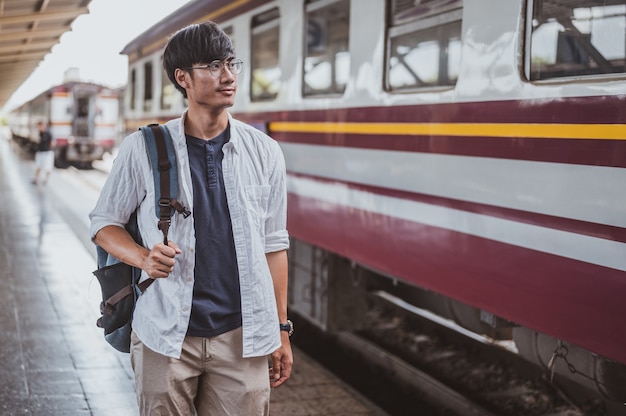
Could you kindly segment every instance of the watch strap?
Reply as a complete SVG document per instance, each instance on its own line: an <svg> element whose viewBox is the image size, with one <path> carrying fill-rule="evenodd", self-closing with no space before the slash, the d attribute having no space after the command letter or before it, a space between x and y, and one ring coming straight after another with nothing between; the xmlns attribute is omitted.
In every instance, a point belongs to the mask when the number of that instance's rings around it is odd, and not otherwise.
<svg viewBox="0 0 626 416"><path fill-rule="evenodd" d="M287 320L287 323L284 324L282 323L279 324L280 330L283 331L288 332L289 337L290 336L292 335L294 330L293 328L293 324L291 320Z"/></svg>

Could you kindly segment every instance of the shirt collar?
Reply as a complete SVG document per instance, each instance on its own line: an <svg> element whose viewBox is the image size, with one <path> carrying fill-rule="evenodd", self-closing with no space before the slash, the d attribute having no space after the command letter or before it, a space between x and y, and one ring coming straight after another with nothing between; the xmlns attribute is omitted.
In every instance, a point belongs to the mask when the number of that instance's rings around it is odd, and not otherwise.
<svg viewBox="0 0 626 416"><path fill-rule="evenodd" d="M227 149L231 149L236 152L239 145L240 139L236 133L236 129L233 129L234 120L230 112L227 112L228 117L229 121L228 125L230 130L230 138L228 142L223 147ZM181 120L179 127L179 137L185 138L185 134L184 127L187 116L188 110L185 110L182 115L180 120Z"/></svg>

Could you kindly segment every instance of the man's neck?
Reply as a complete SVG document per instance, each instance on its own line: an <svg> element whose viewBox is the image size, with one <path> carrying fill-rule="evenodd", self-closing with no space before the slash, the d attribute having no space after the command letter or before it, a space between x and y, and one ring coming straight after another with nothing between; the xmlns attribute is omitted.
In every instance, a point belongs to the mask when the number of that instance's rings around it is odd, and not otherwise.
<svg viewBox="0 0 626 416"><path fill-rule="evenodd" d="M187 111L187 116L185 120L185 133L198 138L206 140L209 140L215 137L225 130L228 124L228 114L225 108L216 113L211 113L195 111L191 108Z"/></svg>

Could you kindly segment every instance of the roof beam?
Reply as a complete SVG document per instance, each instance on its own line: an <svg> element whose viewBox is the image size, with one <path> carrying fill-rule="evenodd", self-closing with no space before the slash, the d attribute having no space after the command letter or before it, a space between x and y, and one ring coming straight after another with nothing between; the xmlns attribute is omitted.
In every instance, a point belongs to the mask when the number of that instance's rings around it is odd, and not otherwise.
<svg viewBox="0 0 626 416"><path fill-rule="evenodd" d="M3 85L7 82L13 82L18 81L16 82L22 83L24 78L24 74L23 73L17 74L18 73L14 74L9 74L9 76L5 77L3 77ZM30 72L32 72L37 66L35 62L32 66L25 66L21 68L22 70Z"/></svg>
<svg viewBox="0 0 626 416"><path fill-rule="evenodd" d="M18 60L21 61L34 59L38 58L41 59L50 51L48 50L41 52L34 52L21 54L17 54L6 56L0 56L0 62L10 62Z"/></svg>
<svg viewBox="0 0 626 416"><path fill-rule="evenodd" d="M0 43L0 55L4 56L11 55L19 55L20 52L45 50L47 52L56 44L58 43L58 39L54 39L54 40L35 42L19 44L7 45L4 46Z"/></svg>
<svg viewBox="0 0 626 416"><path fill-rule="evenodd" d="M58 27L50 29L39 29L31 30L33 29L4 32L0 31L0 42L4 41L17 40L21 40L25 38L52 37L61 35L68 30L67 27Z"/></svg>
<svg viewBox="0 0 626 416"><path fill-rule="evenodd" d="M36 66L42 60L38 59L31 59L29 60L24 60L17 62L1 62L0 65L0 71L9 71L17 69L22 67L23 66L33 65ZM9 75L7 74L3 74L3 80L5 79L5 75Z"/></svg>
<svg viewBox="0 0 626 416"><path fill-rule="evenodd" d="M37 62L34 62L30 65L22 65L19 72L15 74L15 67L9 70L5 70L0 64L0 70L5 71L13 72L3 76L3 82L2 86L4 87L7 83L12 83L17 82L20 84L24 81L25 74L21 71L28 72L27 77L37 66Z"/></svg>
<svg viewBox="0 0 626 416"><path fill-rule="evenodd" d="M88 12L88 7L84 6L85 7L77 7L66 10L50 12L46 11L34 14L32 13L16 15L4 15L0 16L0 25L23 23L29 23L35 21L42 21L66 19L74 20L79 15Z"/></svg>

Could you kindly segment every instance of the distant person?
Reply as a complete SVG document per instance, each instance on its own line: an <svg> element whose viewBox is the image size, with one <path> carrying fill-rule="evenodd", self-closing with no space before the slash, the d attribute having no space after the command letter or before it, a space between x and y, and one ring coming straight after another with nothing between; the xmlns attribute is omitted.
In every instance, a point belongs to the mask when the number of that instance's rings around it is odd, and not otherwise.
<svg viewBox="0 0 626 416"><path fill-rule="evenodd" d="M143 270L142 280L156 279L139 298L134 312L130 351L141 415L269 416L270 387L278 387L290 378L293 360L290 338L293 327L287 316L287 253L289 238L286 228L286 169L283 155L277 142L262 132L233 118L226 110L234 104L238 77L244 63L236 58L230 38L214 23L206 22L182 28L170 38L164 52L163 66L170 80L188 101L188 108L181 117L165 123L172 136L178 162L181 194L178 201L191 210L192 215L186 218L176 212L171 220L170 241L164 244L155 210L153 173L141 132L136 132L123 140L99 199L91 214L91 237L95 243L123 262ZM136 244L123 226L137 208L140 233L146 248Z"/></svg>
<svg viewBox="0 0 626 416"><path fill-rule="evenodd" d="M40 175L43 174L42 184L46 184L54 167L54 160L55 156L53 151L54 143L52 136L48 130L46 125L43 121L39 121L37 124L39 132L39 141L35 155L35 168L34 177L32 181L33 184L37 184L39 180Z"/></svg>

